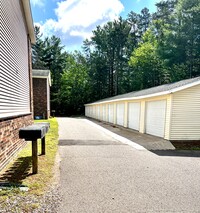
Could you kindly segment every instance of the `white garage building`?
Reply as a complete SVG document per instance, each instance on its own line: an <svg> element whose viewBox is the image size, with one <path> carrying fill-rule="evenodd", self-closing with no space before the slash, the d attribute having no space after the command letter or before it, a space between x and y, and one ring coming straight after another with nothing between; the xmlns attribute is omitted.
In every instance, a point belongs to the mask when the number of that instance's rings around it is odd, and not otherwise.
<svg viewBox="0 0 200 213"><path fill-rule="evenodd" d="M132 129L137 130L142 133L145 133L161 137L165 139L174 141L175 140L181 141L186 140L200 140L200 77L184 80L178 82L159 86L143 90L116 96L85 105L85 116L100 120Z"/></svg>

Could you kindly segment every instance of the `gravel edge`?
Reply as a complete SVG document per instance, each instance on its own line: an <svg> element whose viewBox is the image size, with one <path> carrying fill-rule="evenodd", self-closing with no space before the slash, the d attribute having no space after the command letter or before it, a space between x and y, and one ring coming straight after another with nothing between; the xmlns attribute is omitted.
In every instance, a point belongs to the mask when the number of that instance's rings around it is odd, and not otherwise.
<svg viewBox="0 0 200 213"><path fill-rule="evenodd" d="M54 213L58 212L62 199L60 187L60 158L58 150L55 158L55 162L52 173L53 171L54 176L51 182L50 183L51 185L46 190L43 196L36 196L28 194L28 192L26 196L22 195L17 195L8 197L3 203L0 203L0 213L13 213L11 212L20 213L46 213L44 212L50 213Z"/></svg>

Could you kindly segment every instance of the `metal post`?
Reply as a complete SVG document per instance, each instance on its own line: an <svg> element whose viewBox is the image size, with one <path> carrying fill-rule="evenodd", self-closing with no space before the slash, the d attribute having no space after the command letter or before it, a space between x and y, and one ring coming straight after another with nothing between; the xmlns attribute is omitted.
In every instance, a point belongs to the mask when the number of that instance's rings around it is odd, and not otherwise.
<svg viewBox="0 0 200 213"><path fill-rule="evenodd" d="M45 155L45 138L44 136L41 140L41 147L42 153L40 154Z"/></svg>
<svg viewBox="0 0 200 213"><path fill-rule="evenodd" d="M38 172L38 153L37 140L33 141L32 142L32 170L33 174L37 174Z"/></svg>

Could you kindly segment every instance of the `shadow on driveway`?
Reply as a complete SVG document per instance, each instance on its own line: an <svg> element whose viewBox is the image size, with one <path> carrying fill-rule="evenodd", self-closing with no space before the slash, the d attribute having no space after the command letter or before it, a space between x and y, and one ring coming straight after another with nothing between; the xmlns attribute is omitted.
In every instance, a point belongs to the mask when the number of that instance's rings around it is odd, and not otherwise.
<svg viewBox="0 0 200 213"><path fill-rule="evenodd" d="M175 150L175 148L171 142L160 137L158 137L151 135L139 133L138 131L130 129L115 125L100 121L95 120L90 118L87 118L87 119L104 128L116 134L128 139L133 142L138 144L142 146L148 150Z"/></svg>
<svg viewBox="0 0 200 213"><path fill-rule="evenodd" d="M178 144L173 144L169 141L162 138L151 135L139 133L139 132L134 130L115 125L110 124L106 122L98 121L94 119L89 118L85 118L91 121L100 126L116 134L128 139L133 142L138 144L142 146L153 153L159 156L180 157L200 157L200 150L184 150L184 146L182 150L180 150L180 148L176 149L177 145ZM97 141L87 140L89 141L79 140L80 141L74 140L66 140L64 141L60 140L59 145L62 146L84 145L92 146L97 145L124 145L119 142L115 141L100 141L102 140Z"/></svg>
<svg viewBox="0 0 200 213"><path fill-rule="evenodd" d="M125 144L115 141L98 140L59 140L59 146L91 146L106 145L125 145Z"/></svg>
<svg viewBox="0 0 200 213"><path fill-rule="evenodd" d="M152 150L151 152L155 154L160 156L179 157L200 157L200 151L190 150Z"/></svg>

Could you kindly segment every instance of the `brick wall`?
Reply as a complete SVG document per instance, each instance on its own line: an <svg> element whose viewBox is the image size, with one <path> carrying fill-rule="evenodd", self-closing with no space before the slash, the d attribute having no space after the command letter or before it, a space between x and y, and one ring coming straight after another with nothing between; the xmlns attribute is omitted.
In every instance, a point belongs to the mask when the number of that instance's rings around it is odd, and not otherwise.
<svg viewBox="0 0 200 213"><path fill-rule="evenodd" d="M32 124L33 120L32 119L32 115L28 115L26 116L25 116L9 119L2 121L0 121L0 170L4 167L17 152L17 151L23 147L26 143L24 140L20 139L19 138L19 128Z"/></svg>
<svg viewBox="0 0 200 213"><path fill-rule="evenodd" d="M33 78L33 97L34 113L34 117L37 116L42 116L42 118L46 119L48 118L47 103L47 79L37 78Z"/></svg>

